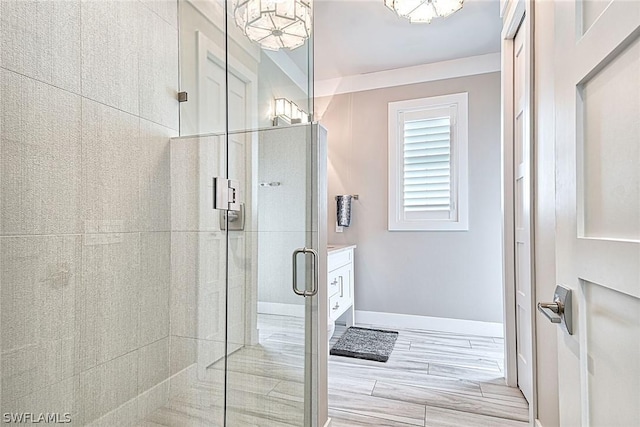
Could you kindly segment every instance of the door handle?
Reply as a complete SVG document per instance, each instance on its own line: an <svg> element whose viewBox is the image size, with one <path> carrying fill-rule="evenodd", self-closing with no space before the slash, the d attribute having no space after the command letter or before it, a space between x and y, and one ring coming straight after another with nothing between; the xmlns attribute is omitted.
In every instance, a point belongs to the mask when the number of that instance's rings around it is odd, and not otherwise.
<svg viewBox="0 0 640 427"><path fill-rule="evenodd" d="M293 278L292 282L293 292L297 295L305 297L309 296L313 296L317 294L318 290L318 270L317 266L318 262L317 260L318 256L317 252L313 249L308 248L304 247L305 248L294 249L292 256L292 261L293 269L292 267ZM299 253L306 254L312 254L312 290L302 290L298 289L297 284L297 257Z"/></svg>
<svg viewBox="0 0 640 427"><path fill-rule="evenodd" d="M561 323L562 319L559 313L562 313L563 307L557 303L543 303L539 302L537 305L538 310L543 314L553 323Z"/></svg>
<svg viewBox="0 0 640 427"><path fill-rule="evenodd" d="M562 324L570 335L573 335L572 320L572 294L571 290L561 285L557 285L555 291L553 301L552 303L540 302L537 305L537 309L554 324Z"/></svg>

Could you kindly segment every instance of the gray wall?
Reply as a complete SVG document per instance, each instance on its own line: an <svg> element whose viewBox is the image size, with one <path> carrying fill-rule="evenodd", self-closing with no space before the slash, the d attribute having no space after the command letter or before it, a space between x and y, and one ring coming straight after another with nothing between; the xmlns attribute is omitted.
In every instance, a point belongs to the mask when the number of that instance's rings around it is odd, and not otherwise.
<svg viewBox="0 0 640 427"><path fill-rule="evenodd" d="M83 426L158 384L169 375L170 197L169 166L169 140L178 130L178 33L176 1L1 1L1 158L2 205L0 221L1 293L2 412L71 412L74 423ZM125 420L110 419L104 425L124 425ZM153 396L162 399L165 388Z"/></svg>
<svg viewBox="0 0 640 427"><path fill-rule="evenodd" d="M355 259L355 303L358 310L495 322L502 322L500 168L500 73L481 75L345 94L317 99L316 108L321 123L329 130L329 243L357 243ZM449 94L460 92L469 92L469 232L391 232L387 230L387 110L388 102ZM360 199L354 202L352 226L343 233L335 233L335 202L332 198L337 194L360 194Z"/></svg>

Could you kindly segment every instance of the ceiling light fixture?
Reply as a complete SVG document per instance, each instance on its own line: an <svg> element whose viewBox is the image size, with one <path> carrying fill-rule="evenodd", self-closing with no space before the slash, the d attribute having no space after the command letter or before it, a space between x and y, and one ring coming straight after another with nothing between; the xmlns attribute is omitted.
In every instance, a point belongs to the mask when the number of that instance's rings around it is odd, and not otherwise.
<svg viewBox="0 0 640 427"><path fill-rule="evenodd" d="M430 23L434 17L446 17L461 9L463 5L463 0L384 0L385 5L402 17L408 18L411 23Z"/></svg>
<svg viewBox="0 0 640 427"><path fill-rule="evenodd" d="M283 48L294 49L304 44L305 40L309 38L311 30L311 0L233 0L233 10L235 21L249 39L257 42L264 48L270 50L279 50Z"/></svg>

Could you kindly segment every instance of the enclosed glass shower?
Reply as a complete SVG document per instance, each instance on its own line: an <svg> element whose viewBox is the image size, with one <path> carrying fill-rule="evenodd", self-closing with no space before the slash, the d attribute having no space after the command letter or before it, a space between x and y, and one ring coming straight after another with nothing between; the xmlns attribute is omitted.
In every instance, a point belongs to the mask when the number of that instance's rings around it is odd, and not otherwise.
<svg viewBox="0 0 640 427"><path fill-rule="evenodd" d="M74 110L56 112L42 99L59 99L55 74L52 81L6 62L2 62L2 209L0 283L0 414L5 422L49 419L81 426L316 426L320 417L317 392L323 379L318 353L326 350L326 336L318 326L318 313L326 309L325 223L326 131L308 118L313 117L312 35L293 49L268 50L252 39L265 38L256 19L260 3L275 8L286 2L233 0L113 1L96 2L68 0L51 12L64 23L77 19L80 41L80 84L62 88ZM20 25L14 14L29 18L28 2L3 0L3 27L13 29ZM104 46L102 63L84 51L116 37L122 56ZM123 102L136 64L139 95L136 102ZM276 32L262 44L271 49L296 38ZM311 17L295 11L309 2L296 0L294 9L282 12L287 19ZM125 25L132 15L138 18L139 31ZM100 77L107 88L88 84ZM256 28L241 28L248 16ZM168 38L162 27L175 29ZM128 64L133 53L140 61ZM46 145L47 137L59 146ZM55 37L51 43L67 43Z"/></svg>

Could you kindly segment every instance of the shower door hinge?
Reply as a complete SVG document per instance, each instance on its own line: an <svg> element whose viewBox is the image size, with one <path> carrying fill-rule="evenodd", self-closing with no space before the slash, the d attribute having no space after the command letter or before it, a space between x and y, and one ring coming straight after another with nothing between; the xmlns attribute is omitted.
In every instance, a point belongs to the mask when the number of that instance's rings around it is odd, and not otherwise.
<svg viewBox="0 0 640 427"><path fill-rule="evenodd" d="M226 178L214 177L213 180L213 208L215 209L233 211L241 211L241 198L239 181L227 179Z"/></svg>

